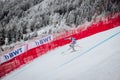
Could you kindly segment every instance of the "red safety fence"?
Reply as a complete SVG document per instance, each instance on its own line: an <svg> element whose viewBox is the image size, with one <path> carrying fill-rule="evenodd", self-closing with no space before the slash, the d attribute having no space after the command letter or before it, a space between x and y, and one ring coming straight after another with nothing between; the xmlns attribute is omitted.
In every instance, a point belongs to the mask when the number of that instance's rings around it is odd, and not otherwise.
<svg viewBox="0 0 120 80"><path fill-rule="evenodd" d="M72 36L76 38L77 39L79 39L84 38L97 33L103 31L116 27L120 26L120 16L118 16L114 18L108 18L110 19L106 22L102 21L100 21L96 23L91 24L88 28L83 30L80 26L79 28L69 31L68 31L65 33L55 37L54 40L46 44L41 45L37 47L31 49L26 52L23 52L25 53L18 55L20 56L15 56L17 57L13 58L10 60L1 64L0 65L0 78L4 76L14 70L18 68L23 65L28 63L37 57L38 57L48 52L49 51L54 49L60 46L62 46L69 43L70 41L63 39L66 37Z"/></svg>

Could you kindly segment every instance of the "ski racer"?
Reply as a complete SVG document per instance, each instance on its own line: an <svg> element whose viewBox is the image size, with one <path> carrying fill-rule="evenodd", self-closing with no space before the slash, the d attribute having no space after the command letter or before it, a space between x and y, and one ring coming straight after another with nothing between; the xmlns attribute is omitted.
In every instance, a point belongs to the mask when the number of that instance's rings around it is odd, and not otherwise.
<svg viewBox="0 0 120 80"><path fill-rule="evenodd" d="M69 46L70 46L70 49L71 47L74 52L75 50L75 45L77 40L75 39L77 38L71 37L65 39L70 40L71 40L71 42Z"/></svg>

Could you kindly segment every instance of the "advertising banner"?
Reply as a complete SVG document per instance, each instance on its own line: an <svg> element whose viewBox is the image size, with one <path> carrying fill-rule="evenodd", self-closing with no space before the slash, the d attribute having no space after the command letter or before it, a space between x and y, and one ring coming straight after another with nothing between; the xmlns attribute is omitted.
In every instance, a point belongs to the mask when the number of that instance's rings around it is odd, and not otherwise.
<svg viewBox="0 0 120 80"><path fill-rule="evenodd" d="M13 51L10 52L1 56L0 59L0 64L14 58L15 57L25 52L26 50L26 45L23 46L18 48L13 50Z"/></svg>

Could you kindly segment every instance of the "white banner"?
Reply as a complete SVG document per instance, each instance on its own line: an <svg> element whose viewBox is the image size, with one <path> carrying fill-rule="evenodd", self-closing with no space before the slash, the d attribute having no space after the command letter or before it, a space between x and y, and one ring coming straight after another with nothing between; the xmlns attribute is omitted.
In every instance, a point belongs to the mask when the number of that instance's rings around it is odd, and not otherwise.
<svg viewBox="0 0 120 80"><path fill-rule="evenodd" d="M3 56L0 57L0 64L9 60L25 52L26 50L26 45L23 46L19 48L15 49L12 51L8 53L3 55Z"/></svg>
<svg viewBox="0 0 120 80"><path fill-rule="evenodd" d="M28 50L34 48L43 44L45 44L53 40L53 36L51 35L48 36L43 38L39 40L36 40L33 42L28 43Z"/></svg>
<svg viewBox="0 0 120 80"><path fill-rule="evenodd" d="M48 36L43 38L39 40L36 40L35 42L36 46L37 46L50 42L52 39L53 41L53 39L52 35L50 35Z"/></svg>

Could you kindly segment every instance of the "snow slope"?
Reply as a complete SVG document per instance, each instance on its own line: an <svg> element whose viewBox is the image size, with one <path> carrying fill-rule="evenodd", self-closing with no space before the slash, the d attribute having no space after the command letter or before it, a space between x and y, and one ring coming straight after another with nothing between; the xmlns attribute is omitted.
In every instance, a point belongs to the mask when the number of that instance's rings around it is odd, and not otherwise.
<svg viewBox="0 0 120 80"><path fill-rule="evenodd" d="M27 65L23 67L18 69L2 78L1 80L120 80L120 39L120 26L109 30L105 31L91 36L77 41L77 45L81 46L80 47L76 46L77 51L75 52L70 52L73 50L68 50L69 48L69 44L62 47L56 48L55 50L51 51L44 55L36 59Z"/></svg>

